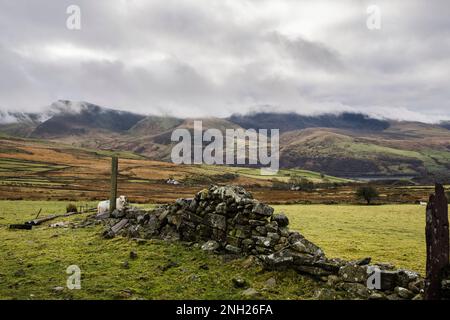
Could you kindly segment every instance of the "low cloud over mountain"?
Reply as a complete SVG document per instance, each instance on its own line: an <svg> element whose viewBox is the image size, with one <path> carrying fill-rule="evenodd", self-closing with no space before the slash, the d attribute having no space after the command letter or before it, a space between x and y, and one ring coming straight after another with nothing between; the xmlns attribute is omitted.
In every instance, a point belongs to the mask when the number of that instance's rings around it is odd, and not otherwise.
<svg viewBox="0 0 450 320"><path fill-rule="evenodd" d="M376 1L381 13L381 30L370 30L366 27L367 9L374 1L288 0L273 1L259 0L228 1L216 0L201 2L193 0L121 1L76 1L81 10L81 30L66 29L66 8L74 2L49 0L37 1L14 0L0 2L0 27L7 32L0 39L0 106L13 111L41 112L47 102L60 99L85 100L114 108L126 106L126 111L147 114L171 115L176 117L199 116L225 117L237 112L247 113L252 108L268 105L272 106L270 112L293 112L306 115L346 111L407 120L434 122L450 118L448 104L450 100L449 53L450 20L447 13L449 5L447 0Z"/></svg>
<svg viewBox="0 0 450 320"><path fill-rule="evenodd" d="M221 130L241 128L246 129L280 129L280 165L285 168L302 168L338 176L399 176L428 178L446 175L450 167L450 128L446 122L436 125L414 122L376 119L360 113L323 114L314 116L306 116L293 113L281 113L256 112L247 114L236 114L226 118L195 118L203 121L203 130L214 128ZM39 114L10 113L2 114L4 123L0 125L0 133L24 138L43 139L49 141L94 149L130 151L158 160L170 161L170 153L175 143L171 141L172 132L179 128L184 128L192 131L194 118L186 118L154 115L144 115L107 108L85 102L58 101L51 105L45 113Z"/></svg>

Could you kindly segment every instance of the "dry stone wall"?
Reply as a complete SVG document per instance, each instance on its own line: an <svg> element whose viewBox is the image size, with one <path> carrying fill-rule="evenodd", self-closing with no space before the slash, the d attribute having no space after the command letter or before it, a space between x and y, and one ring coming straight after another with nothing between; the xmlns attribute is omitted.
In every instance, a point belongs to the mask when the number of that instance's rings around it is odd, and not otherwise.
<svg viewBox="0 0 450 320"><path fill-rule="evenodd" d="M275 214L273 208L255 199L244 188L236 186L212 186L199 192L191 199L179 199L173 204L160 206L153 210L147 211L136 208L127 208L121 211L116 210L110 216L102 217L107 227L103 236L109 238L119 235L135 238L157 238L170 241L184 241L198 243L203 250L218 254L225 253L245 256L254 255L266 270L294 269L300 273L311 276L325 283L324 288L317 297L321 299L334 299L343 290L352 297L366 299L422 299L424 282L418 273L405 270L394 270L393 266L385 264L371 265L371 259L367 258L356 261L349 261L327 258L321 248L309 241L299 233L288 229L289 219L283 214ZM379 273L378 289L368 289L367 281L373 272L376 267Z"/></svg>

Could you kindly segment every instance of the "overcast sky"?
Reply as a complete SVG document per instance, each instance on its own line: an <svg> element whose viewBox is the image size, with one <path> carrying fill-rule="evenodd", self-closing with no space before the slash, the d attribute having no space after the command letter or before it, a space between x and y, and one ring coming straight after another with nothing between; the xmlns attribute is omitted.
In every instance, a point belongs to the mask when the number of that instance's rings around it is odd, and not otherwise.
<svg viewBox="0 0 450 320"><path fill-rule="evenodd" d="M232 113L256 110L293 111L304 114L351 110L398 119L433 121L450 118L450 0L323 1L317 0L102 0L69 1L61 0L0 0L0 109L37 111L59 99L86 101L113 108L149 114L163 113L181 116L227 116ZM76 3L81 9L81 30L70 30L66 27L67 7ZM381 30L369 30L366 25L367 6L377 4L381 11Z"/></svg>

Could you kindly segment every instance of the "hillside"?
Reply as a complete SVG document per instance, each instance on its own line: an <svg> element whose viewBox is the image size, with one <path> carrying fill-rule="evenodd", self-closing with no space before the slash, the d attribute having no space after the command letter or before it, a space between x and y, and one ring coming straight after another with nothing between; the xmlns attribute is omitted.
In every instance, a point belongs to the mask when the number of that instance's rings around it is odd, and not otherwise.
<svg viewBox="0 0 450 320"><path fill-rule="evenodd" d="M225 119L213 118L194 119L203 121L203 129L216 128L223 132L227 129L248 128L259 129L280 129L281 168L297 168L321 172L331 175L343 177L380 178L414 178L430 182L436 178L447 179L450 166L450 133L448 123L432 124L373 119L366 115L349 113L306 116L293 113L265 113L242 115L233 115ZM29 137L67 144L77 147L105 150L130 151L154 160L170 161L170 152L175 143L171 141L171 135L174 129L181 128L193 131L193 119L184 119L168 116L143 115L106 108L83 102L60 101L53 103L43 114L9 113L0 113L0 132L14 137Z"/></svg>
<svg viewBox="0 0 450 320"><path fill-rule="evenodd" d="M189 197L194 193L212 184L230 184L243 186L260 199L272 204L303 203L357 203L354 193L358 184L351 180L321 174L317 172L297 169L281 169L276 176L261 176L258 169L238 167L199 165L175 165L171 163L151 160L130 152L115 152L119 157L119 194L126 194L133 202L148 203L162 203L171 202L181 197ZM110 181L110 158L113 152L74 147L58 143L26 139L2 137L0 141L0 199L55 200L81 201L107 199L109 195ZM431 186L379 185L380 203L413 203L419 200L426 201L431 190ZM305 180L315 184L314 189L290 190L292 178ZM165 183L168 178L173 178L181 183L177 185Z"/></svg>
<svg viewBox="0 0 450 320"><path fill-rule="evenodd" d="M33 113L12 112L0 110L0 132L14 136L23 137L30 136L35 129L43 120L41 116L37 114Z"/></svg>
<svg viewBox="0 0 450 320"><path fill-rule="evenodd" d="M19 138L10 138L2 137L0 141L0 199L21 199L96 200L108 198L110 181L110 164L113 153L119 156L119 193L128 195L134 202L159 203L169 202L181 197L187 197L198 190L213 184L233 184L245 186L267 201L278 203L308 199L323 199L323 194L297 191L288 193L285 189L273 189L274 180L289 187L290 177L302 178L316 184L343 185L352 181L309 171L295 169L281 170L274 176L261 176L258 169L236 167L201 165L176 165L168 162L154 161L130 152L115 152L78 148L58 143ZM177 185L165 183L171 177L181 183ZM330 194L330 200L335 195Z"/></svg>
<svg viewBox="0 0 450 320"><path fill-rule="evenodd" d="M372 131L382 131L390 127L390 123L387 121L373 119L365 115L352 113L332 114L326 114L315 116L305 116L294 113L267 113L254 113L246 115L232 115L228 120L245 128L264 129L279 128L281 133L309 128L333 128Z"/></svg>
<svg viewBox="0 0 450 320"><path fill-rule="evenodd" d="M450 131L441 129L430 125L421 125L418 129L417 124L403 123L392 123L390 128L379 133L354 132L346 130L335 130L322 128L293 131L282 135L281 162L284 167L300 167L310 170L320 171L341 176L380 176L431 177L446 173L450 168Z"/></svg>
<svg viewBox="0 0 450 320"><path fill-rule="evenodd" d="M87 103L78 104L75 109L72 102L68 101L61 101L60 103L64 109L47 120L39 124L31 134L30 136L34 138L56 138L71 135L84 135L88 134L92 131L99 131L124 132L130 129L138 122L144 118L144 116L128 112L112 110Z"/></svg>

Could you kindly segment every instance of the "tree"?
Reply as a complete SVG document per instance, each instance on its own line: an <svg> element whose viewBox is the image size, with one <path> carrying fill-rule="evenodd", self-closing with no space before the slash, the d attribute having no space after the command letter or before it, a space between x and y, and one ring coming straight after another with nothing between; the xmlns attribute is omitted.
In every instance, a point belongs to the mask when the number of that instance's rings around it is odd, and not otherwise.
<svg viewBox="0 0 450 320"><path fill-rule="evenodd" d="M379 196L379 194L378 192L374 187L370 186L365 186L357 189L356 193L356 197L359 199L362 199L366 201L369 206L373 200Z"/></svg>

